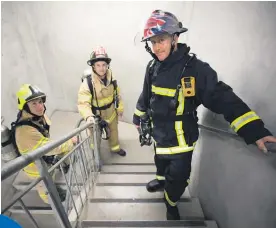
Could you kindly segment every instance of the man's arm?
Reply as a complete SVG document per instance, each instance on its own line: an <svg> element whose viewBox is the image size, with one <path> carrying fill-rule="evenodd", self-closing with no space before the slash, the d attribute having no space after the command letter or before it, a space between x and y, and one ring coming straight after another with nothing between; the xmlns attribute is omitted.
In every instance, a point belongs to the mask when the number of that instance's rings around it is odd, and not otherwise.
<svg viewBox="0 0 276 228"><path fill-rule="evenodd" d="M276 138L271 136L272 135L269 130L264 127L264 124L260 117L253 111L233 92L232 88L223 82L222 81L218 81L216 72L206 63L204 63L198 60L197 65L196 88L196 95L198 100L207 108L214 112L219 114L223 114L225 119L229 122L232 129L240 136L244 139L247 144L251 144L256 142L260 149L265 150L263 142L268 141L276 142Z"/></svg>
<svg viewBox="0 0 276 228"><path fill-rule="evenodd" d="M85 121L89 117L94 116L92 112L92 108L91 104L92 96L87 83L88 78L86 78L82 83L79 89L78 96L78 110L81 115Z"/></svg>

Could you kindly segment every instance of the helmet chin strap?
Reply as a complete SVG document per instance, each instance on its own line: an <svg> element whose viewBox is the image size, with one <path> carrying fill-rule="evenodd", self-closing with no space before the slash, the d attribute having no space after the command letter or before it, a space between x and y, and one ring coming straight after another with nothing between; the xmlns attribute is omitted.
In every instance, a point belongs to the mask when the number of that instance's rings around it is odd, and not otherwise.
<svg viewBox="0 0 276 228"><path fill-rule="evenodd" d="M42 116L39 116L31 112L27 104L26 104L23 109L30 114L34 116L35 119L37 119L41 117L45 114L46 110L46 107L44 103L44 111Z"/></svg>
<svg viewBox="0 0 276 228"><path fill-rule="evenodd" d="M157 57L152 51L147 42L146 40L145 43L145 48L148 53L156 60L159 61Z"/></svg>
<svg viewBox="0 0 276 228"><path fill-rule="evenodd" d="M103 77L101 76L95 71L94 66L93 65L92 68L92 69L95 74L99 77ZM107 71L105 74L106 77L107 73ZM109 64L108 67L107 69L109 69Z"/></svg>
<svg viewBox="0 0 276 228"><path fill-rule="evenodd" d="M172 37L171 47L169 56L172 54L175 48L176 43L175 40L175 35L177 34L173 34Z"/></svg>

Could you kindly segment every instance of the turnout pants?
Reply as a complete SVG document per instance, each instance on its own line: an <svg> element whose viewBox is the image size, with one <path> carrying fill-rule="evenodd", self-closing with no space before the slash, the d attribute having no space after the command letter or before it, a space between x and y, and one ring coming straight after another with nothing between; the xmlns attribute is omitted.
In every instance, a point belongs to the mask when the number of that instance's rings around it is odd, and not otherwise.
<svg viewBox="0 0 276 228"><path fill-rule="evenodd" d="M184 192L187 186L190 175L191 169L192 152L187 152L176 155L159 155L155 154L155 163L157 170L156 174L158 180L165 180L165 197L168 203L172 206L176 206L176 204Z"/></svg>

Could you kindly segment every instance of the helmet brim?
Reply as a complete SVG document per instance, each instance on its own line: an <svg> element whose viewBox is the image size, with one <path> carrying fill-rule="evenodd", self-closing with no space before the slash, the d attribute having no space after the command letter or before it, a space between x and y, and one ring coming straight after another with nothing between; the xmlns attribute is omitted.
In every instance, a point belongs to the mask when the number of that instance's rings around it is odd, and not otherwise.
<svg viewBox="0 0 276 228"><path fill-rule="evenodd" d="M38 94L29 97L26 99L26 103L37 99L42 98L43 103L45 103L46 99L46 95L43 93L40 94L36 95Z"/></svg>
<svg viewBox="0 0 276 228"><path fill-rule="evenodd" d="M111 60L110 58L95 58L97 59L92 59L87 61L87 63L90 67L91 66L96 62L100 61L104 61L108 64L110 64Z"/></svg>
<svg viewBox="0 0 276 228"><path fill-rule="evenodd" d="M158 36L165 34L165 33L169 34L173 35L171 34L179 33L180 34L188 31L188 29L186 28L179 28L179 31L177 32L171 33L167 31L163 30L161 33L152 35L153 36L147 37L145 40L143 36L141 42L149 41L149 39L153 37Z"/></svg>

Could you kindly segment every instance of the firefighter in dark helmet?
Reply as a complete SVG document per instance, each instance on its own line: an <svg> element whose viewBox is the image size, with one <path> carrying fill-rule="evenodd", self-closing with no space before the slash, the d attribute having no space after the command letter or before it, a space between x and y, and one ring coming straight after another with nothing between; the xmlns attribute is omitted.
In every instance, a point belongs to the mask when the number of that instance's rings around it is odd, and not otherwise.
<svg viewBox="0 0 276 228"><path fill-rule="evenodd" d="M191 170L191 161L194 148L199 134L198 129L196 108L202 104L207 108L216 113L223 114L225 119L230 123L233 130L249 144L256 143L260 150L266 151L264 142L276 142L276 138L264 127L264 123L257 114L253 111L233 92L232 88L223 82L218 80L216 72L205 62L199 60L194 54L190 54L190 49L186 44L178 43L178 39L181 34L187 31L172 13L159 10L155 10L147 21L144 30L144 35L142 40L146 45L146 50L152 55L153 59L148 63L142 92L138 100L133 118L133 122L141 132L143 120L147 115L151 122L151 132L154 143L155 152L156 178L147 184L147 191L152 192L164 189L164 199L167 209L167 220L180 220L177 204L187 185ZM147 42L151 42L151 49Z"/></svg>

